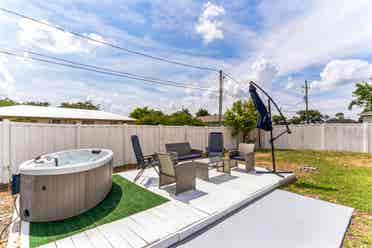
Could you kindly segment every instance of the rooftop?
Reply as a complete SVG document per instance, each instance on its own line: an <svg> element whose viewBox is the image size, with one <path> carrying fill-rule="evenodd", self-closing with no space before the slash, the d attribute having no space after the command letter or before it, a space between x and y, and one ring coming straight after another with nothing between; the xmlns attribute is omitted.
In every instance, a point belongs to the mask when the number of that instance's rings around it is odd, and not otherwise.
<svg viewBox="0 0 372 248"><path fill-rule="evenodd" d="M204 123L212 123L219 122L219 115L218 115L214 114L216 115L201 116L197 118ZM224 118L222 115L222 120L223 122Z"/></svg>
<svg viewBox="0 0 372 248"><path fill-rule="evenodd" d="M0 118L14 117L25 118L43 118L62 119L97 120L104 120L127 121L134 121L135 119L125 116L108 112L100 111L96 110L76 109L71 108L51 107L38 106L24 105L14 105L16 106L0 107Z"/></svg>

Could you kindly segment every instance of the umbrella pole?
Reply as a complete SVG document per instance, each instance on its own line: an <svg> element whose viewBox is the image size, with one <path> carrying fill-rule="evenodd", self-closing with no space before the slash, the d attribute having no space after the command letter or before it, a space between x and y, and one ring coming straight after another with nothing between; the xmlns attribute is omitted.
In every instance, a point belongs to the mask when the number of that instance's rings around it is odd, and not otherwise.
<svg viewBox="0 0 372 248"><path fill-rule="evenodd" d="M274 169L267 171L256 171L257 174L274 174L280 177L284 177L282 178L286 177L280 174L290 173L293 173L293 171L277 171L276 169L275 150L274 142L277 137L278 139L278 136L274 138L273 135L273 129L271 129L270 132L270 143L271 147L272 163L272 168ZM271 119L271 101L269 98L268 103L268 108L269 116Z"/></svg>
<svg viewBox="0 0 372 248"><path fill-rule="evenodd" d="M273 172L276 173L276 169L275 152L274 144L273 133L273 129L271 129L270 132L270 142L271 146L272 162ZM270 118L271 120L271 109L270 98L268 101L268 109Z"/></svg>

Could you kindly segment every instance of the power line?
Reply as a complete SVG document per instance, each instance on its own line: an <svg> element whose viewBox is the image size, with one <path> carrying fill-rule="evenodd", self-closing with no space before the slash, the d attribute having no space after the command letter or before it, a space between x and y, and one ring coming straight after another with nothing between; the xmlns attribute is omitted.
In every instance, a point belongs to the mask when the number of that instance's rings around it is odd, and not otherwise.
<svg viewBox="0 0 372 248"><path fill-rule="evenodd" d="M89 65L84 64L62 59L59 60L63 62L61 62L40 58L30 56L20 55L16 54L16 53L3 50L0 49L0 53L10 56L21 58L28 60L42 62L50 64L62 66L77 69L113 76L132 79L154 84L170 86L184 88L199 90L213 91L218 92L216 90L194 86L192 86L185 84L176 83L172 81L163 81L158 79L142 77L142 76L129 73L121 72L118 71L116 72L105 68ZM55 60L58 59L54 56ZM70 61L67 64L66 61Z"/></svg>
<svg viewBox="0 0 372 248"><path fill-rule="evenodd" d="M175 81L156 78L127 72L123 71L115 70L105 67L100 67L98 66L81 63L70 60L65 59L54 56L47 55L32 51L23 49L8 49L6 50L20 51L23 53L35 55L39 57L41 57L63 62L70 64L84 67L91 68L102 71L107 71L111 73L119 74L123 74L129 76L142 78L147 80L151 80L173 84L177 84L182 85L182 83L180 83ZM195 86L190 86L186 84L183 84L184 85L189 87L193 87ZM208 89L206 88L200 87L200 89Z"/></svg>
<svg viewBox="0 0 372 248"><path fill-rule="evenodd" d="M107 42L103 40L96 39L86 35L78 33L79 32L70 31L62 27L50 24L32 17L30 17L20 13L4 8L0 7L0 11L2 11L8 14L14 15L24 19L50 27L63 32L69 33L75 36L97 43L111 47L128 53L137 55L142 56L147 58L181 66L202 70L212 71L216 72L220 71L217 68L195 65L188 63L181 62L164 58L133 50L126 48Z"/></svg>

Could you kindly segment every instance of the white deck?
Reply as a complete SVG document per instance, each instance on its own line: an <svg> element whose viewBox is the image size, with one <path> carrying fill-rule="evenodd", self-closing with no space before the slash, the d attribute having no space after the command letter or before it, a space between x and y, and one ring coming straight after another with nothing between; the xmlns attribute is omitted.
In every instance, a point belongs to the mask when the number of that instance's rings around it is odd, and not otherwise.
<svg viewBox="0 0 372 248"><path fill-rule="evenodd" d="M270 174L259 174L247 173L237 168L232 170L231 175L220 173L215 170L210 170L210 182L197 179L196 191L190 191L174 196L175 189L173 185L158 189L158 178L153 169L148 169L137 183L141 186L160 195L167 197L170 201L164 204L130 216L69 237L43 246L63 248L72 247L80 248L89 247L105 247L109 248L124 247L134 248L147 247L167 247L187 237L246 204L258 198L294 177L288 173L286 179ZM127 179L132 180L138 171L123 172L119 174ZM26 237L20 246L28 248L28 242ZM22 224L27 226L27 222Z"/></svg>

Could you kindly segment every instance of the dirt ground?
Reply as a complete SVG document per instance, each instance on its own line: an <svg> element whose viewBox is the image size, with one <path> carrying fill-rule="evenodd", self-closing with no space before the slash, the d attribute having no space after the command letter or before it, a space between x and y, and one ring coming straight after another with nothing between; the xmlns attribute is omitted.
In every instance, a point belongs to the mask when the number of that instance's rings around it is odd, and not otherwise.
<svg viewBox="0 0 372 248"><path fill-rule="evenodd" d="M11 220L12 212L13 199L9 191L7 186L1 185L0 188L0 232L4 229ZM7 241L8 231L5 231L0 239L0 248L5 248L7 244Z"/></svg>

